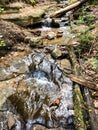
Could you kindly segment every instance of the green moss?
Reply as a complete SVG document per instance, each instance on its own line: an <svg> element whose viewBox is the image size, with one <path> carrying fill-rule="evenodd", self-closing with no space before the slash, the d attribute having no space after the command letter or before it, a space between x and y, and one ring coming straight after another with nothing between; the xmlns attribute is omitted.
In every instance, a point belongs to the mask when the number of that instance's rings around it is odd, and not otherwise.
<svg viewBox="0 0 98 130"><path fill-rule="evenodd" d="M75 85L74 92L74 107L75 117L75 121L76 129L79 130L86 130L86 126L85 125L83 112L84 104L83 98L81 94L80 89L77 85Z"/></svg>

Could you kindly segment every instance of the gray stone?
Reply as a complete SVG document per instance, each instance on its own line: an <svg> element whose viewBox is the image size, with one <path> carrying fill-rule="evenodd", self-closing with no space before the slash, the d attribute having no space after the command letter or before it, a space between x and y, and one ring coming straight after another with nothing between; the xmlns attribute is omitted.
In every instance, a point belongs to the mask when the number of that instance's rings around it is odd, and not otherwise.
<svg viewBox="0 0 98 130"><path fill-rule="evenodd" d="M26 73L28 71L28 67L26 62L25 59L18 59L16 60L10 61L7 63L5 64L7 65L4 65L0 66L0 81L8 80L9 79L14 78L18 75Z"/></svg>

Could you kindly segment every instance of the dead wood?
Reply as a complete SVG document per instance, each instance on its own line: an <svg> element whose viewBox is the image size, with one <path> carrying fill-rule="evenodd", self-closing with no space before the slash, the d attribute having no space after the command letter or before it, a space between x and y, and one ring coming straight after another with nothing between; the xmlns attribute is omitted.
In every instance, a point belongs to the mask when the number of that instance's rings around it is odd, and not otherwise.
<svg viewBox="0 0 98 130"><path fill-rule="evenodd" d="M69 54L72 61L72 63L74 68L74 72L73 76L72 74L68 77L70 77L72 81L76 82L77 86L75 85L74 91L76 96L75 98L77 99L76 105L75 106L77 107L78 105L77 104L81 104L79 103L84 104L81 102L84 101L84 103L86 100L88 110L89 124L91 126L92 130L97 130L98 126L97 123L98 125L97 119L95 118L97 118L95 113L94 106L92 99L89 93L89 89L88 88L95 90L97 90L98 92L98 88L97 84L94 83L81 78L79 77L82 76L83 76L80 65L79 64L77 61L77 60L76 56L74 52L74 48L72 47L70 47L70 49ZM87 123L84 121L85 115L84 111L85 112L86 112L85 109L86 109L84 105L82 108L84 107L85 108L83 113L83 111L80 106L77 110L76 117L77 118L75 122L77 123L78 117L80 117L83 123L82 125L82 123L79 125L83 126L82 129L84 126L84 130L85 128L84 123ZM82 86L87 86L83 88L84 92L85 93L81 93L80 87L79 84ZM80 126L78 130L81 130L81 128ZM83 100L83 97L85 97L85 99ZM77 114L78 112L81 114ZM91 109L88 108L91 107ZM82 98L82 101L81 100ZM79 111L78 110L79 108ZM81 113L80 112L81 110Z"/></svg>
<svg viewBox="0 0 98 130"><path fill-rule="evenodd" d="M56 18L61 16L67 12L77 7L81 4L85 2L87 0L81 0L77 2L64 8L59 10L55 12L50 15L51 18Z"/></svg>
<svg viewBox="0 0 98 130"><path fill-rule="evenodd" d="M84 108L83 110L84 106L84 102L82 94L80 88L79 84L76 83L74 86L74 105L75 119L75 124L77 128L77 130L87 130L86 125L86 123L84 119ZM70 46L69 50L69 54L73 67L74 75L79 76L81 72L80 73L79 65L76 58L76 55L75 55L73 47Z"/></svg>
<svg viewBox="0 0 98 130"><path fill-rule="evenodd" d="M92 130L98 130L98 121L95 113L94 106L93 102L92 101L91 95L88 89L86 88L84 88L84 94L86 99L87 107L89 112L90 122Z"/></svg>
<svg viewBox="0 0 98 130"><path fill-rule="evenodd" d="M88 88L93 90L97 90L98 92L98 88L97 84L94 83L86 80L87 79L83 79L78 76L72 74L70 75L69 76L69 77L72 81L77 83Z"/></svg>

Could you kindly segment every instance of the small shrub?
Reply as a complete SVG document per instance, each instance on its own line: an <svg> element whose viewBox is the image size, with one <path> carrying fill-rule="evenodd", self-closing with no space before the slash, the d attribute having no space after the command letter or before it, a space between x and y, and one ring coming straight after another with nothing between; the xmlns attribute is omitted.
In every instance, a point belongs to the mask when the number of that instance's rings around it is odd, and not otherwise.
<svg viewBox="0 0 98 130"><path fill-rule="evenodd" d="M81 24L85 22L84 19L84 17L83 16L79 16L77 23Z"/></svg>
<svg viewBox="0 0 98 130"><path fill-rule="evenodd" d="M95 16L91 14L87 14L89 15L80 15L78 19L77 23L85 23L89 25L93 22L94 22L95 18Z"/></svg>
<svg viewBox="0 0 98 130"><path fill-rule="evenodd" d="M87 33L81 33L80 38L80 43L77 47L76 51L79 53L81 53L88 52L91 46L91 41L94 39L90 33L85 34Z"/></svg>
<svg viewBox="0 0 98 130"><path fill-rule="evenodd" d="M92 23L95 19L95 16L91 14L87 15L84 17L85 24L86 22L88 25Z"/></svg>

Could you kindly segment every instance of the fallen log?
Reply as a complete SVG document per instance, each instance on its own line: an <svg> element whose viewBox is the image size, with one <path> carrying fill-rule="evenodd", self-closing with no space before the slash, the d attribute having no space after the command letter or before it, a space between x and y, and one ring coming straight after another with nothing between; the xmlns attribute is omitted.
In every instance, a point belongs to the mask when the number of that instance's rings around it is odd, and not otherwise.
<svg viewBox="0 0 98 130"><path fill-rule="evenodd" d="M97 117L95 113L94 105L90 94L89 92L89 88L95 90L97 90L98 92L98 86L96 84L82 79L78 77L82 76L83 78L83 76L80 65L79 64L77 60L76 56L74 52L74 48L72 47L71 46L69 51L70 59L71 59L74 69L74 74L76 75L72 75L68 76L75 82L76 82L76 85L74 87L74 100L75 106L74 104L75 112L75 121L77 129L78 130L85 130L85 129L87 130L88 126L90 126L92 130L96 130L98 129L98 125L96 124L98 124ZM85 103L86 100L87 106L84 105ZM78 122L80 125L79 127L77 124ZM82 87L83 86L82 85L86 87L82 88ZM80 117L81 121L79 119ZM84 93L82 92L83 91L84 91ZM82 105L82 110L81 108ZM80 86L81 88L80 90ZM82 89L82 90L81 92L81 89ZM85 122L85 126L84 124Z"/></svg>
<svg viewBox="0 0 98 130"><path fill-rule="evenodd" d="M86 101L87 105L86 105L88 110L90 119L89 120L91 125L91 129L94 130L98 130L98 121L95 113L94 106L91 96L91 95L88 89L86 88L84 88L84 94Z"/></svg>
<svg viewBox="0 0 98 130"><path fill-rule="evenodd" d="M86 121L84 119L85 115L84 117L84 109L82 108L86 108L84 106L84 102L82 94L80 89L80 85L76 83L75 83L73 91L74 95L74 106L75 120L75 125L77 130L87 130ZM78 63L76 57L76 55L75 55L73 47L70 47L69 50L69 55L73 66L74 74L77 76L79 76L81 72L80 71Z"/></svg>
<svg viewBox="0 0 98 130"><path fill-rule="evenodd" d="M88 81L85 79L80 78L80 77L73 74L70 74L69 77L72 81L86 87L90 89L98 91L98 85L92 82Z"/></svg>
<svg viewBox="0 0 98 130"><path fill-rule="evenodd" d="M63 15L67 12L75 8L86 1L87 0L81 0L77 2L64 8L59 10L55 12L50 15L51 18L55 18L59 17Z"/></svg>

